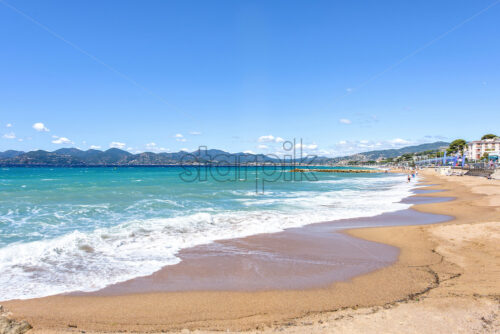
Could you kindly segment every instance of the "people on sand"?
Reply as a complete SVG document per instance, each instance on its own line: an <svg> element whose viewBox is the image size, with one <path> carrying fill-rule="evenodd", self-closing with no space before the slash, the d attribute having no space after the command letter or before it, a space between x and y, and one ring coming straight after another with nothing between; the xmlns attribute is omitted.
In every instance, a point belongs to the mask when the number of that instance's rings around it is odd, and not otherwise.
<svg viewBox="0 0 500 334"><path fill-rule="evenodd" d="M409 173L407 176L407 182L409 183L411 181L411 177Z"/></svg>

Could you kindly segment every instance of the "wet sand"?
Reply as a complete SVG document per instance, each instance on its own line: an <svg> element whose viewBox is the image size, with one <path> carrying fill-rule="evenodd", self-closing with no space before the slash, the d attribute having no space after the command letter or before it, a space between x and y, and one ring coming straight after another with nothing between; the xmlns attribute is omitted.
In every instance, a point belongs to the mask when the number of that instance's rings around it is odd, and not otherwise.
<svg viewBox="0 0 500 334"><path fill-rule="evenodd" d="M499 183L476 178L461 177L444 179L428 171L425 179L437 185L429 189L445 189L445 192L423 193L409 199L418 203L412 209L371 218L358 226L364 226L432 223L434 218L448 223L436 225L378 227L351 230L346 233L362 239L353 238L337 232L348 226L353 228L352 221L316 224L279 233L226 241L182 251L182 264L168 267L154 275L112 286L95 294L60 296L3 303L18 318L25 318L33 324L36 332L75 330L73 324L78 330L135 331L154 331L192 329L249 330L253 329L322 332L337 328L361 332L381 323L384 329L397 329L398 318L388 322L377 318L401 312L403 305L417 305L410 312L421 315L439 304L427 306L419 300L429 298L438 291L441 302L447 298L461 298L446 303L446 307L463 305L457 312L457 325L470 307L485 313L486 325L495 323L487 316L499 306L495 299L499 292L496 276L499 272L498 243L488 241L498 228L499 210L497 206ZM460 243L484 255L470 264L467 259L468 253L460 252L461 261L455 259L457 252L453 245L447 248L446 236L451 234L467 240ZM467 242L472 230L484 240L471 246ZM480 266L482 271L467 275L469 265ZM427 213L454 215L456 219L450 221L449 217L434 216ZM453 291L441 291L451 281ZM445 202L442 197L456 197L455 201ZM432 204L429 198L441 198ZM487 247L493 247L493 258ZM371 270L369 274L353 277ZM240 254L234 255L235 248Z"/></svg>
<svg viewBox="0 0 500 334"><path fill-rule="evenodd" d="M363 274L371 272L394 263L399 256L399 249L392 246L353 237L340 231L349 228L425 224L429 224L451 220L450 216L428 214L408 209L365 218L346 219L329 222L313 224L298 228L291 228L279 233L263 234L242 238L219 241L209 244L183 250L178 254L181 260L179 264L168 266L152 275L113 285L89 295L102 296L157 292L231 290L236 291L250 291L324 288L337 281L344 281ZM450 200L452 198L411 197L402 201L409 204L428 203Z"/></svg>

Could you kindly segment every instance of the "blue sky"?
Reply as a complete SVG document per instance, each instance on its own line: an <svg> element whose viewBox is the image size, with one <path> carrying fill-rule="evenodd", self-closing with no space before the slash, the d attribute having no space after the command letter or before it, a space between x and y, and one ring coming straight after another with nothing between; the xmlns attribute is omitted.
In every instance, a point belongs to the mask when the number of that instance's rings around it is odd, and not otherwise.
<svg viewBox="0 0 500 334"><path fill-rule="evenodd" d="M272 153L278 151L283 139L302 138L306 152L335 155L455 138L476 139L486 132L500 133L500 7L499 1L208 1L46 1L0 0L0 150L57 149L61 147L99 148L119 147L133 151L177 151L183 148L193 150L202 145L234 152L245 151Z"/></svg>

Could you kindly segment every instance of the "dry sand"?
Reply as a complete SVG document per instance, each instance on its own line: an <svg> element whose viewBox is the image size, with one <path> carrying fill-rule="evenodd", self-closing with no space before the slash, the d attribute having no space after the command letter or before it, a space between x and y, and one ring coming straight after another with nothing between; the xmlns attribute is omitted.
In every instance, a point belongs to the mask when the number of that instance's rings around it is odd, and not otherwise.
<svg viewBox="0 0 500 334"><path fill-rule="evenodd" d="M451 202L415 205L414 209L419 211L452 215L456 217L454 221L436 225L369 228L348 231L352 236L396 246L401 249L398 261L392 265L345 282L336 283L324 288L297 290L277 290L257 292L227 291L144 293L116 296L58 296L22 301L11 301L4 304L14 318L28 320L34 327L34 332L128 331L151 332L172 331L245 330L250 332L329 333L375 333L493 333L500 332L499 311L500 285L500 181L471 177L450 177L434 175L432 169L424 172L427 183L438 185L428 189L444 189L444 192L428 194L424 196L451 196L457 199Z"/></svg>

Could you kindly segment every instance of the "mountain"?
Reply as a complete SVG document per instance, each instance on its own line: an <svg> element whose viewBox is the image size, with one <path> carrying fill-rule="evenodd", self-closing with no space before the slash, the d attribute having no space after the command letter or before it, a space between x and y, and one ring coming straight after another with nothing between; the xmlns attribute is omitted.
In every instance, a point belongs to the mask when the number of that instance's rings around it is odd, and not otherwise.
<svg viewBox="0 0 500 334"><path fill-rule="evenodd" d="M98 156L95 157L99 159L100 159L106 164L125 164L130 156L132 156L133 155L129 152L115 148L111 148L103 152Z"/></svg>
<svg viewBox="0 0 500 334"><path fill-rule="evenodd" d="M0 152L0 160L3 159L15 157L19 155L26 153L22 151L10 150L8 150L4 152Z"/></svg>
<svg viewBox="0 0 500 334"><path fill-rule="evenodd" d="M376 150L364 152L348 156L341 157L330 159L334 162L343 161L347 160L350 161L367 161L380 159L395 158L401 155L409 153L416 153L420 152L438 150L441 148L450 146L448 142L438 141L438 142L422 144L421 145L409 146L397 149Z"/></svg>
<svg viewBox="0 0 500 334"><path fill-rule="evenodd" d="M0 166L7 166L104 166L151 166L172 165L202 163L215 163L231 165L245 163L264 163L279 162L278 159L261 154L257 154L237 153L233 154L220 150L213 149L209 150L200 150L192 152L156 153L150 152L146 152L135 154L115 148L104 151L90 149L86 151L75 148L64 148L51 152L41 150L24 153L20 151L18 154L8 153L13 151L0 152Z"/></svg>
<svg viewBox="0 0 500 334"><path fill-rule="evenodd" d="M76 157L80 157L84 155L85 153L86 152L76 148L63 148L53 151L53 153L64 155L68 155Z"/></svg>
<svg viewBox="0 0 500 334"><path fill-rule="evenodd" d="M33 165L56 166L69 166L84 165L83 161L68 155L56 154L58 153L43 151L45 150L38 150L36 151L32 151L11 157L0 160L0 165L5 165L9 166L11 165L28 166Z"/></svg>
<svg viewBox="0 0 500 334"><path fill-rule="evenodd" d="M64 156L68 156L78 160L83 164L90 165L115 165L125 164L128 160L128 158L133 155L129 152L115 148L112 148L105 151L90 149L85 151L75 148L64 148L51 152Z"/></svg>
<svg viewBox="0 0 500 334"><path fill-rule="evenodd" d="M25 152L11 150L0 153L0 166L64 166L68 167L77 166L153 166L204 163L214 163L232 165L236 164L267 163L278 163L282 161L276 157L261 154L235 153L230 153L220 150L214 149L189 152L160 153L146 152L135 154L115 148L104 151L90 149L85 151L75 148L64 148L51 152L41 150ZM414 153L431 150L436 150L444 146L449 146L446 142L431 143L394 149L370 151L343 157L332 158L322 157L317 157L313 159L306 159L305 163L316 164L333 164L343 161L365 161L392 158L408 153Z"/></svg>
<svg viewBox="0 0 500 334"><path fill-rule="evenodd" d="M440 141L439 142L429 143L413 146L404 147L399 149L395 149L372 151L361 153L365 156L370 160L374 160L378 158L394 158L407 153L416 153L426 151L434 150L438 150L443 147L448 147L450 143L446 142Z"/></svg>

